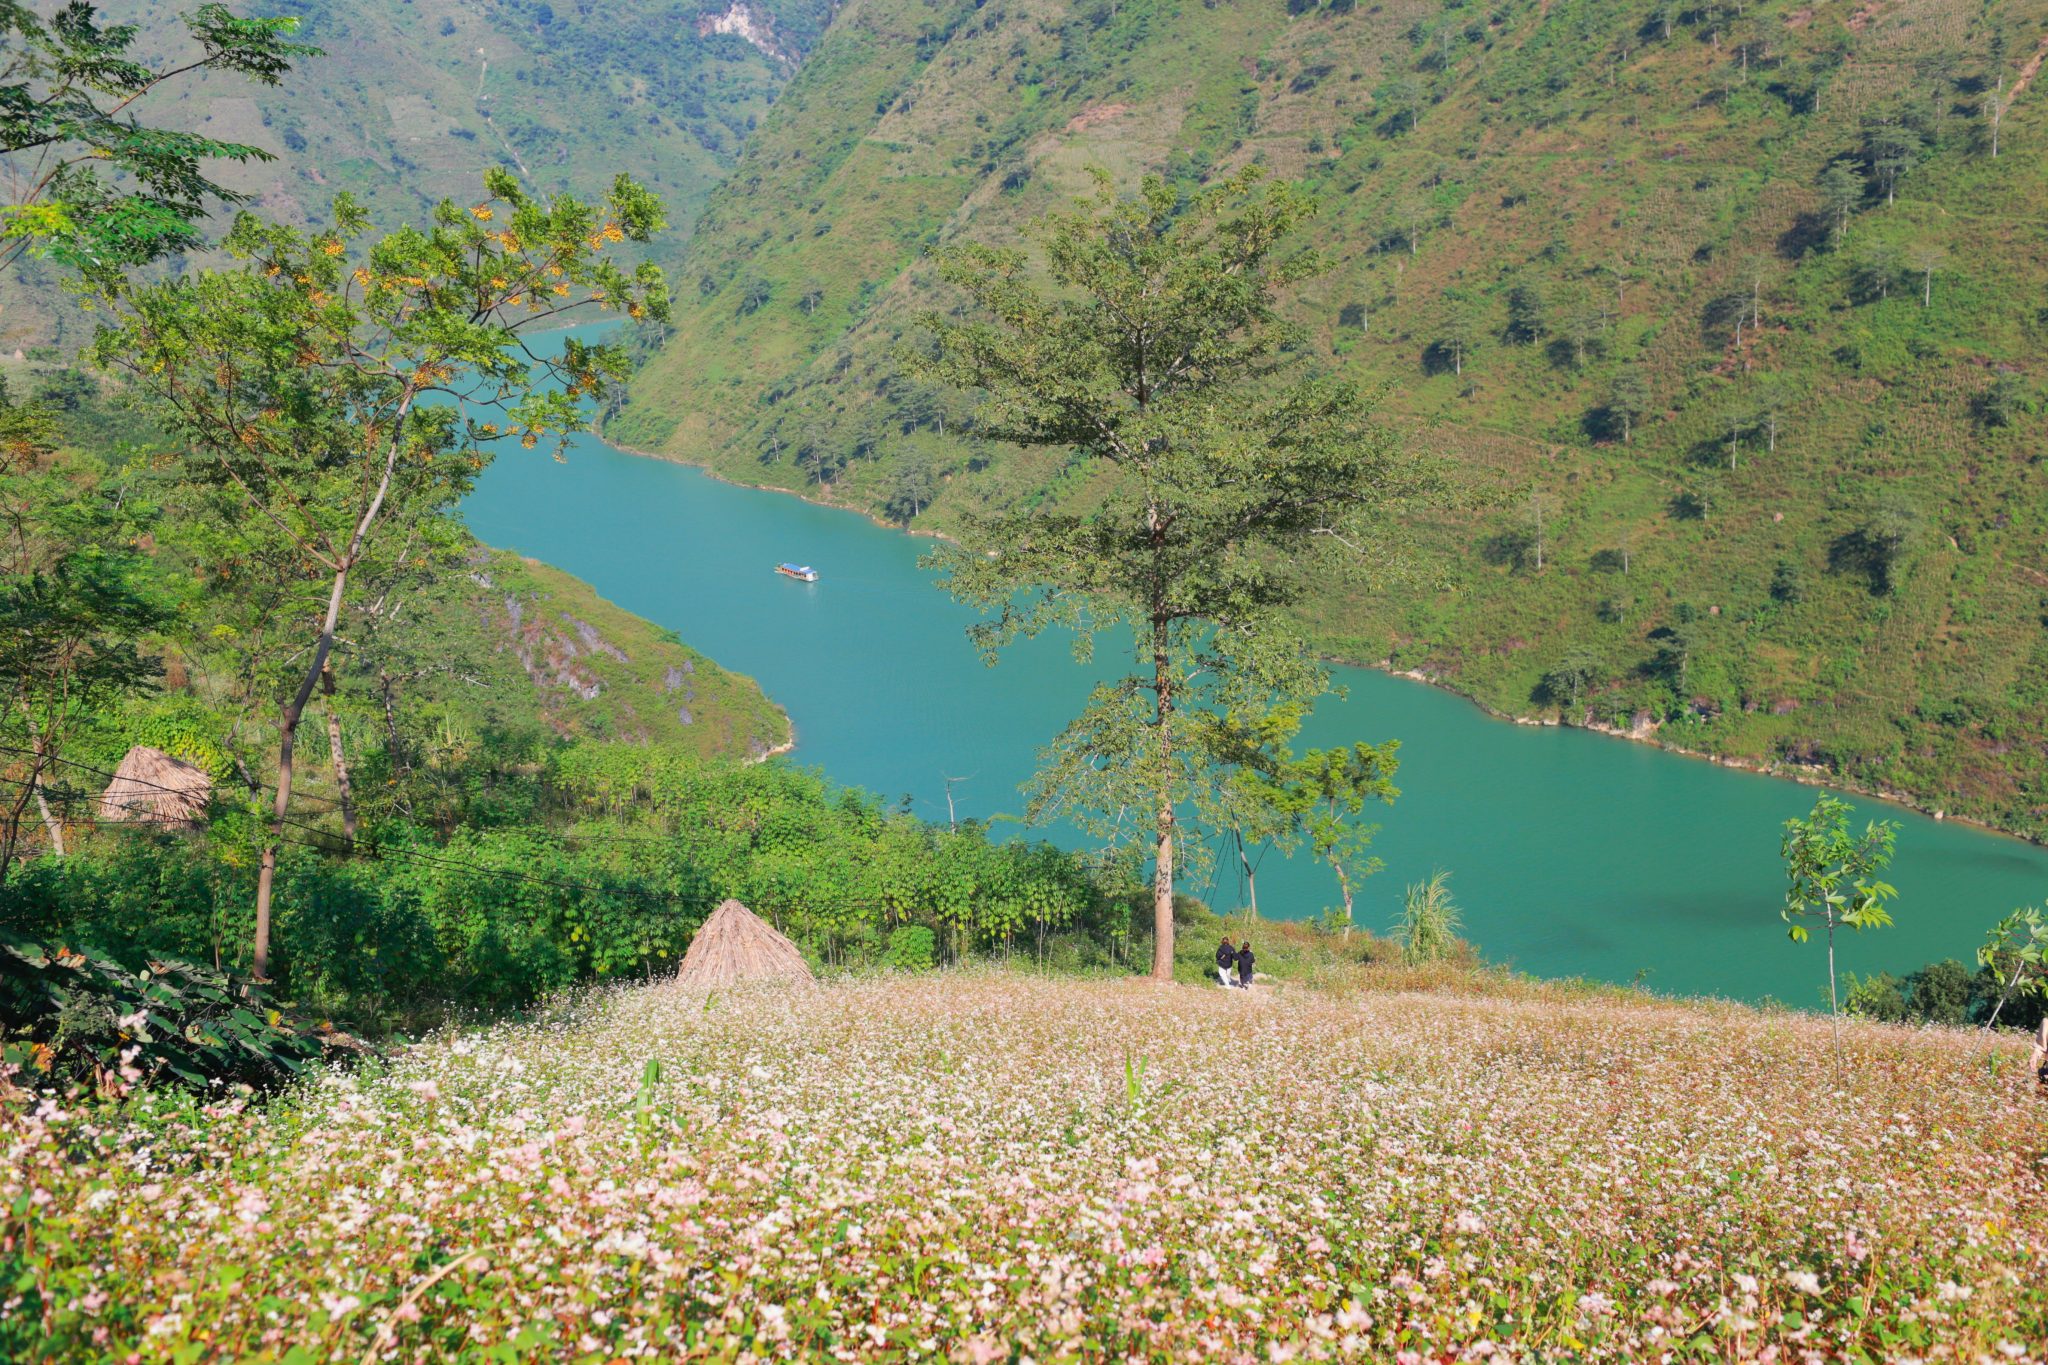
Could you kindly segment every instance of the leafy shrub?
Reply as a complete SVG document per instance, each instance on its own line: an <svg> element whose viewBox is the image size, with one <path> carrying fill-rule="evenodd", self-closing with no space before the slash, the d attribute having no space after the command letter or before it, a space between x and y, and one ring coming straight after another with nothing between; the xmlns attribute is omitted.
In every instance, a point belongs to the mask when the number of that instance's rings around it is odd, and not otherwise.
<svg viewBox="0 0 2048 1365"><path fill-rule="evenodd" d="M319 1064L328 1049L358 1047L347 1035L308 1028L271 1007L258 986L188 962L155 960L134 972L113 961L0 931L0 1025L6 1061L30 1075L105 1087L127 1081L171 1079L202 1091L221 1084L250 1087L278 1085Z"/></svg>
<svg viewBox="0 0 2048 1365"><path fill-rule="evenodd" d="M890 931L882 960L889 966L900 970L913 971L929 970L936 962L936 939L931 929L921 925L903 925Z"/></svg>
<svg viewBox="0 0 2048 1365"><path fill-rule="evenodd" d="M1863 978L1851 972L1845 974L1842 1007L1845 1013L1882 1022L1904 1022L1909 1016L1909 1008L1903 982L1889 972L1880 972Z"/></svg>

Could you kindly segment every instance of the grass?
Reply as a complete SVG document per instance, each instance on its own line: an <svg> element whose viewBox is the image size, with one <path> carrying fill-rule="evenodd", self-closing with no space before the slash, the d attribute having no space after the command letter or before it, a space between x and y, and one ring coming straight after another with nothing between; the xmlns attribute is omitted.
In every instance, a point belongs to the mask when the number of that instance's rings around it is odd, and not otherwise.
<svg viewBox="0 0 2048 1365"><path fill-rule="evenodd" d="M522 717L535 713L554 733L571 738L651 743L704 757L759 758L791 739L789 720L753 679L724 669L664 630L603 599L588 584L546 564L502 551L478 550L468 575L450 575L445 592L430 602L449 653L492 682L451 691L471 692Z"/></svg>
<svg viewBox="0 0 2048 1365"><path fill-rule="evenodd" d="M29 1100L0 1110L0 1221L9 1267L0 1345L11 1359L1226 1359L1994 1359L2027 1357L2048 1333L2048 1192L2036 1099L2010 1043L1968 1032L1848 1025L1846 1085L1825 1084L1826 1022L1807 1016L1529 987L1470 992L1288 986L1265 995L986 973L839 980L807 992L739 991L698 999L662 985L585 995L540 1020L435 1038L378 1070L328 1076L267 1105L138 1097L112 1107Z"/></svg>

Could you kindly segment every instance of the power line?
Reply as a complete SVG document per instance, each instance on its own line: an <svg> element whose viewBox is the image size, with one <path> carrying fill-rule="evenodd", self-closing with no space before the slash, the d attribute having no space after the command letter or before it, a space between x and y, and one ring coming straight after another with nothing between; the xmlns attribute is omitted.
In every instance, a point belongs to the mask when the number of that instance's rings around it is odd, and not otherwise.
<svg viewBox="0 0 2048 1365"><path fill-rule="evenodd" d="M272 834L278 841L337 857L378 859L395 858L438 867L459 869L556 889L605 896L636 898L645 902L676 905L687 900L682 894L549 878L363 839L346 842L332 831L294 820L263 816L264 822L310 833L327 842L316 843L305 839L289 838L275 829ZM644 843L674 841L678 836L621 833L614 835L551 835L550 838ZM865 910L888 909L888 902L873 897L839 897L837 904ZM44 785L44 793L70 801L98 799L104 806L106 797L75 789L52 789ZM75 760L44 754L44 761L106 776L106 770ZM136 785L178 795L190 793L135 777ZM70 821L97 827L119 824L133 826L129 821ZM141 801L117 802L113 804L122 809L147 809ZM33 755L33 751L0 744L0 751ZM24 778L0 778L24 786Z"/></svg>
<svg viewBox="0 0 2048 1365"><path fill-rule="evenodd" d="M420 852L409 848L360 839L348 844L318 843L306 839L290 838L278 833L278 841L338 857L395 858L447 868L454 868L551 888L607 896L625 896L669 904L681 903L685 898L678 893L661 893L628 887L569 881ZM74 789L54 789L44 786L44 793L61 801L98 800L104 805L105 798ZM338 837L330 831L288 819L280 823L333 841ZM137 822L110 819L82 821L67 819L66 823L96 827L132 825ZM136 810L147 809L146 802L113 802L117 808ZM139 784L178 794L176 789L137 779ZM57 758L48 760L66 765L73 761ZM1 779L25 786L21 778ZM73 764L89 771L100 771L83 764Z"/></svg>
<svg viewBox="0 0 2048 1365"><path fill-rule="evenodd" d="M73 759L12 745L0 744L0 752L37 759L46 763L66 766L90 773L109 780L120 780L171 794L188 795L188 790L168 786L131 775L125 775ZM339 804L331 798L295 793L292 799L333 808ZM261 796L261 788L256 788L254 793Z"/></svg>

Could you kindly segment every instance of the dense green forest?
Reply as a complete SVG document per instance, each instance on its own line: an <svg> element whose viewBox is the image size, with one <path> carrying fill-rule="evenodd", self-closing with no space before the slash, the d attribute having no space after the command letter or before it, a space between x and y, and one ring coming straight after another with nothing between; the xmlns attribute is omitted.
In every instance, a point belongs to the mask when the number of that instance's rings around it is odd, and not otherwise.
<svg viewBox="0 0 2048 1365"><path fill-rule="evenodd" d="M681 265L674 337L607 426L619 441L942 532L970 511L1085 504L1088 475L1054 451L1020 452L974 435L972 402L914 381L902 351L930 345L916 314L959 307L929 257L957 239L1013 243L1025 223L1085 190L1090 167L1193 187L1254 161L1305 185L1322 210L1304 233L1331 267L1295 305L1313 365L1385 392L1382 409L1462 473L1477 508L1427 517L1408 562L1376 585L1325 592L1302 615L1324 650L1418 672L1506 712L1605 725L1762 765L1810 770L2036 835L2048 830L2048 578L2039 432L2047 126L2036 82L2048 19L2027 3L1676 4L1511 0L1496 5L1153 0L1071 5L862 2L841 11L707 205Z"/></svg>

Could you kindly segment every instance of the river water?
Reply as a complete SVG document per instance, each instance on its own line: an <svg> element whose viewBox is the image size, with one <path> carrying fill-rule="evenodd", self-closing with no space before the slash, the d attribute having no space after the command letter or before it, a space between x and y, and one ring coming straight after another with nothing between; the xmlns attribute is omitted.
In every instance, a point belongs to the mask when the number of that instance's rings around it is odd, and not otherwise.
<svg viewBox="0 0 2048 1365"><path fill-rule="evenodd" d="M970 618L916 564L929 543L793 497L725 484L689 467L633 456L581 437L562 463L525 451L499 458L466 504L468 523L483 540L557 565L729 667L753 675L793 718L799 746L790 758L944 820L947 776L962 817L1016 813L1035 752L1076 709L1092 680L1058 640L1027 642L986 668L962 633ZM1380 929L1392 918L1404 884L1447 868L1471 938L1489 959L1543 975L1643 981L1654 989L1813 1005L1825 997L1825 969L1819 944L1790 945L1781 922L1780 823L1811 808L1813 790L1583 731L1510 725L1432 687L1366 670L1338 670L1349 697L1323 701L1300 745L1401 739L1400 801L1384 811L1376 850L1387 866L1361 893L1359 922ZM1843 943L1844 970L1908 969L1943 955L1966 960L2000 914L2048 894L2048 850L1858 799L1859 815L1899 819L1896 925ZM1339 902L1333 878L1306 858L1267 856L1258 871L1262 913L1301 919ZM1240 881L1229 868L1188 888L1224 911L1239 906ZM784 559L817 566L823 580L808 586L771 572Z"/></svg>

